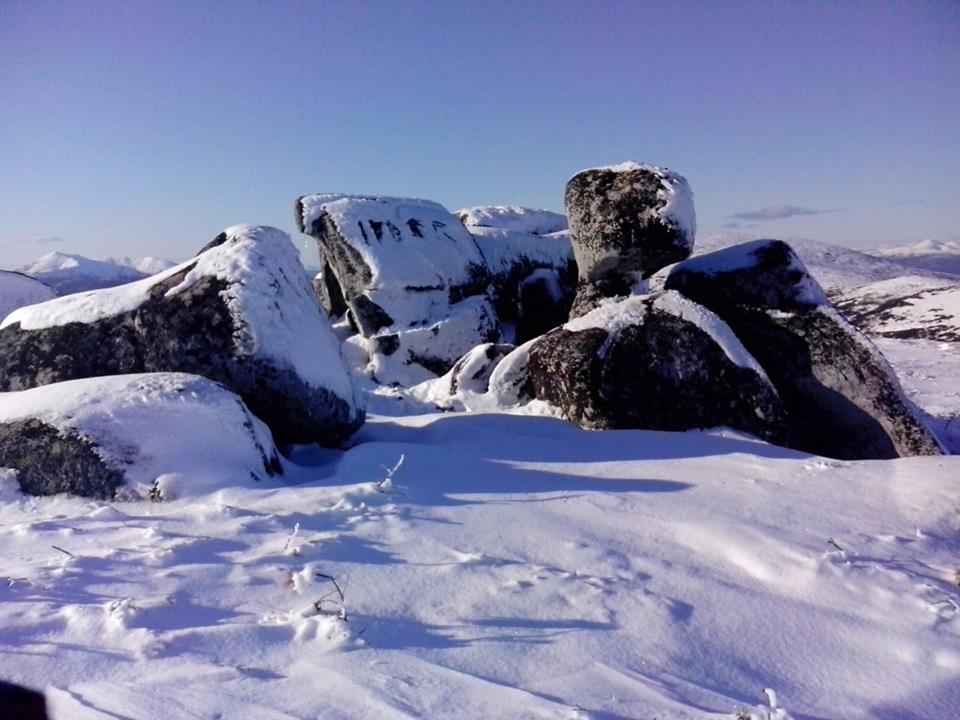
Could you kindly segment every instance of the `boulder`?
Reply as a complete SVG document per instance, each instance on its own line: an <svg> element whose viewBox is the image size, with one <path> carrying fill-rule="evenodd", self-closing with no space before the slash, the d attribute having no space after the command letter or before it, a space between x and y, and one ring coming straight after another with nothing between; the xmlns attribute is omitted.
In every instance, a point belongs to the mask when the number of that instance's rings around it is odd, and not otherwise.
<svg viewBox="0 0 960 720"><path fill-rule="evenodd" d="M469 228L480 250L490 278L489 294L496 310L501 336L506 341L522 343L560 325L567 320L576 289L577 272L568 232L560 232L544 235L478 226Z"/></svg>
<svg viewBox="0 0 960 720"><path fill-rule="evenodd" d="M833 309L822 290L787 244L774 240L751 242L694 258L674 266L666 278L665 288L678 291L721 316L768 374L783 402L787 414L788 434L785 443L798 449L840 459L890 458L907 455L941 454L941 447L904 397L894 372L876 348Z"/></svg>
<svg viewBox="0 0 960 720"><path fill-rule="evenodd" d="M675 430L729 426L776 442L780 437L783 414L779 399L763 370L720 319L704 308L672 291L611 301L514 351L521 359L526 357L525 373L518 373L512 355L503 360L490 381L491 389L503 394L505 389L522 399L527 393L560 409L564 416L585 428L633 428Z"/></svg>
<svg viewBox="0 0 960 720"><path fill-rule="evenodd" d="M56 297L56 291L42 282L20 273L0 270L0 320L4 319L8 314L20 307L46 301Z"/></svg>
<svg viewBox="0 0 960 720"><path fill-rule="evenodd" d="M0 467L13 469L22 492L33 495L64 493L111 499L123 488L134 495L159 500L191 492L203 492L282 474L282 468L269 429L247 409L242 400L223 386L203 377L179 373L158 373L82 379L0 394Z"/></svg>
<svg viewBox="0 0 960 720"><path fill-rule="evenodd" d="M400 365L416 364L411 374L444 372L471 347L490 340L486 318L496 316L488 296L489 274L477 243L459 220L440 205L424 200L384 197L325 194L302 196L297 203L296 218L300 230L317 239L322 269L318 284L327 310L334 315L345 306L350 323L370 342L373 362L385 350L403 345L404 335L428 333L436 341L426 364L420 362L421 353L400 355ZM386 366L397 368L397 362L381 363L379 378L382 382L408 382L405 372L386 374ZM414 336L408 344L417 345L420 341ZM487 305L479 312L476 305Z"/></svg>
<svg viewBox="0 0 960 720"><path fill-rule="evenodd" d="M250 410L269 425L278 442L338 445L362 423L364 414L357 402L335 338L288 235L276 229L257 226L235 226L225 231L211 246L195 258L152 277L123 286L64 297L15 311L0 324L0 391L15 391L72 379L119 374L170 371L194 373L220 382L242 397Z"/></svg>
<svg viewBox="0 0 960 720"><path fill-rule="evenodd" d="M630 162L616 166L590 169L575 174L567 183L565 195L566 210L579 274L579 287L572 311L573 316L581 315L595 307L602 298L629 294L636 280L649 277L659 269L689 256L693 246L695 233L695 216L691 191L684 177L667 169Z"/></svg>
<svg viewBox="0 0 960 720"><path fill-rule="evenodd" d="M447 375L448 381L448 395L454 396L465 391L480 394L488 392L490 377L500 361L516 348L512 345L508 344L487 343L476 347L460 358Z"/></svg>

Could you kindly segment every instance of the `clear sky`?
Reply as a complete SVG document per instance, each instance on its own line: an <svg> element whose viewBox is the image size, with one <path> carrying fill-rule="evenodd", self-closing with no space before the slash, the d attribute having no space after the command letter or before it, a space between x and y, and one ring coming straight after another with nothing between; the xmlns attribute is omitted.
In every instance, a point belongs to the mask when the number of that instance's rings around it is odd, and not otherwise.
<svg viewBox="0 0 960 720"><path fill-rule="evenodd" d="M298 195L331 190L434 198L451 209L478 204L515 204L561 210L564 183L583 167L633 160L665 165L686 175L694 189L700 233L731 229L777 236L800 236L852 246L960 237L960 2L538 2L531 0L459 2L63 2L0 0L0 266L13 266L53 250L99 256L122 254L186 258L228 225L247 222L280 226L301 242L291 219Z"/></svg>

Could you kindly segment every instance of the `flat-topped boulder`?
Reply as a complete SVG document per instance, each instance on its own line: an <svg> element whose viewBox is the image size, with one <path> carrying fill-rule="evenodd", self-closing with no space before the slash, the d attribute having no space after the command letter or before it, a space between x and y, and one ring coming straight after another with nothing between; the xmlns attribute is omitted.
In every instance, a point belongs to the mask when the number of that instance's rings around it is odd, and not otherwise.
<svg viewBox="0 0 960 720"><path fill-rule="evenodd" d="M0 393L0 468L14 469L21 491L32 496L65 493L110 499L122 490L137 497L160 500L263 480L283 472L269 429L246 408L242 400L218 383L198 376L179 373L159 373L105 377L70 381L17 392Z"/></svg>
<svg viewBox="0 0 960 720"><path fill-rule="evenodd" d="M789 430L787 444L798 449L841 459L893 458L898 456L940 454L943 450L903 394L893 370L873 344L836 312L802 263L785 243L771 239L735 246L687 260L670 269L664 285L711 309L731 327L739 339L767 372L786 408Z"/></svg>
<svg viewBox="0 0 960 720"><path fill-rule="evenodd" d="M497 338L496 314L488 294L490 279L485 260L475 240L460 221L439 204L420 199L332 194L301 196L295 209L298 228L317 239L322 269L318 280L327 310L333 315L345 307L350 324L367 339L373 374L380 382L405 384L422 379L423 372L442 374L471 347ZM424 339L433 339L427 352L423 352Z"/></svg>
<svg viewBox="0 0 960 720"><path fill-rule="evenodd" d="M14 311L0 325L0 391L13 391L80 378L146 372L189 372L217 380L241 396L252 412L269 425L278 442L338 445L362 423L364 414L357 401L335 337L287 234L264 226L235 226L225 231L197 257L144 280L122 286L63 297Z"/></svg>
<svg viewBox="0 0 960 720"><path fill-rule="evenodd" d="M604 297L629 294L636 280L648 277L661 268L690 256L695 236L695 216L692 194L685 178L668 169L631 162L618 165L589 169L576 174L567 183L565 195L566 212L578 268L580 289L572 311L575 316L591 310Z"/></svg>
<svg viewBox="0 0 960 720"><path fill-rule="evenodd" d="M490 381L491 390L519 398L542 400L559 409L565 417L586 428L630 428L680 430L726 426L749 432L769 440L780 440L784 415L777 394L762 368L717 315L672 291L611 301L514 351L526 367L518 373L517 363L509 355L494 372Z"/></svg>

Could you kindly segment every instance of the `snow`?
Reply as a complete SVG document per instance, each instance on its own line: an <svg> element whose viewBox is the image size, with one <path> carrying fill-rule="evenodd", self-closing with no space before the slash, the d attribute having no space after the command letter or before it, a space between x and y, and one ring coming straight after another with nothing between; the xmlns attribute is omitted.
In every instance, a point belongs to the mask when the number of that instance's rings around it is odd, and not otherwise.
<svg viewBox="0 0 960 720"><path fill-rule="evenodd" d="M19 273L0 270L0 321L16 309L24 306L46 301L56 297L56 292L50 287L39 281Z"/></svg>
<svg viewBox="0 0 960 720"><path fill-rule="evenodd" d="M205 378L182 373L155 373L83 379L48 385L24 391L0 393L0 423L35 417L61 431L73 431L98 445L97 454L111 467L123 470L129 482L128 491L136 498L145 499L155 479L165 497L201 496L218 489L252 483L251 474L265 481L264 459L277 455L269 429L249 412L240 398L219 384Z"/></svg>
<svg viewBox="0 0 960 720"><path fill-rule="evenodd" d="M23 273L40 280L54 288L61 294L66 294L114 286L135 281L164 270L174 265L171 261L153 257L135 258L126 257L95 260L80 255L55 252L51 252L18 270Z"/></svg>
<svg viewBox="0 0 960 720"><path fill-rule="evenodd" d="M863 330L875 336L928 338L960 342L960 279L953 281L946 279L921 276L905 276L865 285L838 296L836 301L841 310L856 317L863 313L858 322Z"/></svg>
<svg viewBox="0 0 960 720"><path fill-rule="evenodd" d="M361 256L372 272L371 286L377 290L400 289L410 286L446 288L470 280L469 263L482 264L482 258L470 234L459 220L438 203L420 199L334 194L305 195L301 200L303 224L309 230L321 215L326 214L332 219L341 235ZM378 234L371 223L384 223Z"/></svg>
<svg viewBox="0 0 960 720"><path fill-rule="evenodd" d="M353 448L310 467L290 467L286 487L243 485L155 504L5 496L0 508L0 550L3 554L0 676L29 685L47 686L54 718L296 717L727 718L768 703L764 688L775 690L777 705L797 718L950 717L960 698L956 571L956 483L960 457L844 463L786 451L728 433L591 432L545 418L441 414L402 418L372 417ZM386 490L377 485L403 459Z"/></svg>
<svg viewBox="0 0 960 720"><path fill-rule="evenodd" d="M472 233L473 228L481 227L494 228L513 232L545 235L567 230L568 226L566 217L562 214L546 210L509 206L478 206L461 209L454 213Z"/></svg>
<svg viewBox="0 0 960 720"><path fill-rule="evenodd" d="M338 350L338 345L327 320L319 310L315 294L288 235L276 229L263 226L238 225L226 229L227 241L194 258L154 276L122 286L67 296L14 311L0 325L0 329L18 323L23 330L43 329L72 322L91 323L101 319L133 311L146 301L152 288L184 272L185 277L165 293L166 297L176 296L204 278L216 277L230 284L223 298L242 331L235 339L239 353L274 359L282 366L291 366L304 381L316 387L326 388L351 405L355 405L353 389Z"/></svg>
<svg viewBox="0 0 960 720"><path fill-rule="evenodd" d="M564 271L573 259L573 251L569 233L565 231L543 235L512 231L487 227L469 227L486 265L495 274L506 274L520 262L526 261L531 267L547 267Z"/></svg>
<svg viewBox="0 0 960 720"><path fill-rule="evenodd" d="M592 311L565 324L563 328L572 332L579 332L589 329L598 328L607 330L610 335L600 352L610 345L618 334L630 326L642 325L646 320L651 308L670 314L693 324L712 338L723 351L730 361L739 367L754 371L769 384L769 380L760 365L743 346L726 323L708 309L686 298L676 291L666 291L658 294L633 296L622 299L608 300Z"/></svg>
<svg viewBox="0 0 960 720"><path fill-rule="evenodd" d="M900 264L919 269L941 273L949 273L960 278L960 242L938 241L929 239L914 244L895 247L885 247L870 251L874 255L895 261Z"/></svg>

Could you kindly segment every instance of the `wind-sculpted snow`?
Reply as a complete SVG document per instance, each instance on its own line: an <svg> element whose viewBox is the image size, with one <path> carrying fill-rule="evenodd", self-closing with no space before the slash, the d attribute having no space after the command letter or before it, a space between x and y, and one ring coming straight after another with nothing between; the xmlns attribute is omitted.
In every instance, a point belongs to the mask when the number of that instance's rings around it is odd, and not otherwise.
<svg viewBox="0 0 960 720"><path fill-rule="evenodd" d="M228 718L622 718L729 719L769 703L762 689L773 689L786 718L952 718L958 699L960 597L953 577L960 546L953 532L960 457L846 463L792 452L727 433L589 432L551 418L448 414L370 419L349 451L316 457L314 467L287 466L288 487L241 482L205 495L191 494L158 502L97 502L79 498L24 498L0 471L1 677L47 690L52 718Z"/></svg>
<svg viewBox="0 0 960 720"><path fill-rule="evenodd" d="M195 258L154 277L119 287L69 296L14 311L0 326L0 389L19 390L69 379L126 373L176 371L196 373L222 382L243 397L249 408L269 425L280 443L315 442L337 445L362 422L363 415L329 324L322 312L288 235L268 227L238 226L227 229L210 248Z"/></svg>
<svg viewBox="0 0 960 720"><path fill-rule="evenodd" d="M263 479L283 472L268 428L251 414L241 399L219 384L198 376L176 373L161 373L84 379L54 384L19 392L0 393L0 467L16 469L19 486L28 494L46 495L64 492L110 499L123 486L127 496L158 499L203 494L219 488Z"/></svg>
<svg viewBox="0 0 960 720"><path fill-rule="evenodd" d="M545 235L567 230L568 224L565 215L551 211L511 206L477 206L459 210L454 213L470 230L481 227L501 229L506 231L539 235Z"/></svg>
<svg viewBox="0 0 960 720"><path fill-rule="evenodd" d="M0 322L12 311L24 306L46 301L56 297L56 291L42 282L20 273L0 270Z"/></svg>

